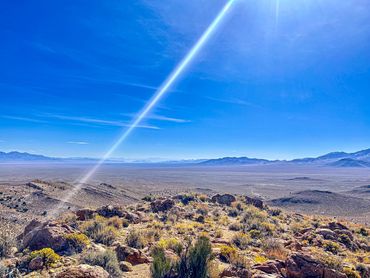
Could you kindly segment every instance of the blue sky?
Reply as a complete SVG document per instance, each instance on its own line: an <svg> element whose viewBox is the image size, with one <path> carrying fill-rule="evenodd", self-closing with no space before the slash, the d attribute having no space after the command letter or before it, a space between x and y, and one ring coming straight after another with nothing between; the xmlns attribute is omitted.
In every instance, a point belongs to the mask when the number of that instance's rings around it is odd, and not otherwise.
<svg viewBox="0 0 370 278"><path fill-rule="evenodd" d="M238 0L219 28L190 66L149 116L117 151L113 156L128 158L208 158L226 156L246 156L279 159L317 155L336 150L353 151L370 147L370 2L366 0L347 1L327 0ZM99 157L111 146L155 92L158 87L197 40L226 2L222 0L206 0L68 1L3 1L0 17L0 151L17 150L62 157L77 156Z"/></svg>

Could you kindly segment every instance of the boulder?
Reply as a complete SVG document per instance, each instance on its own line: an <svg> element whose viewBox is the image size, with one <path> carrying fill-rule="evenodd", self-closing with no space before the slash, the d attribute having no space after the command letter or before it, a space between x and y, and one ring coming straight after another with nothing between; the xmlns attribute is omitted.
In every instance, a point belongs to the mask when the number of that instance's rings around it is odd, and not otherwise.
<svg viewBox="0 0 370 278"><path fill-rule="evenodd" d="M338 222L332 222L328 223L328 228L332 230L337 230L335 229L342 230L349 230L347 229L349 228L344 225Z"/></svg>
<svg viewBox="0 0 370 278"><path fill-rule="evenodd" d="M245 278L249 278L252 276L250 271L249 270L245 268L241 268L234 266L230 266L225 269L224 269L220 275L220 277L234 277Z"/></svg>
<svg viewBox="0 0 370 278"><path fill-rule="evenodd" d="M139 250L136 249L125 245L119 244L118 244L115 249L117 257L119 261L126 261L134 265L142 264L146 263L150 263L151 261L144 253Z"/></svg>
<svg viewBox="0 0 370 278"><path fill-rule="evenodd" d="M329 229L325 228L321 228L316 230L316 234L318 234L324 237L324 239L331 240L333 240L337 238L337 237L336 233Z"/></svg>
<svg viewBox="0 0 370 278"><path fill-rule="evenodd" d="M249 204L261 209L265 206L264 205L263 201L259 199L246 196L245 197L245 203L248 204Z"/></svg>
<svg viewBox="0 0 370 278"><path fill-rule="evenodd" d="M132 264L128 262L124 261L121 261L119 264L121 271L125 272L129 272L133 271Z"/></svg>
<svg viewBox="0 0 370 278"><path fill-rule="evenodd" d="M59 273L54 277L59 278L108 278L109 276L108 272L103 269L102 267L98 266L92 266L84 264L80 264L82 265L68 267L68 268L63 271Z"/></svg>
<svg viewBox="0 0 370 278"><path fill-rule="evenodd" d="M286 273L288 278L306 278L323 277L324 270L324 266L318 261L309 255L301 253L293 253L286 261Z"/></svg>
<svg viewBox="0 0 370 278"><path fill-rule="evenodd" d="M175 204L175 202L171 199L159 199L154 201L150 203L150 205L153 212L163 212L171 209Z"/></svg>
<svg viewBox="0 0 370 278"><path fill-rule="evenodd" d="M75 212L75 213L77 217L78 220L81 221L85 221L93 218L93 216L95 212L94 210L88 209L82 209Z"/></svg>
<svg viewBox="0 0 370 278"><path fill-rule="evenodd" d="M43 258L39 257L37 257L33 258L29 263L28 266L29 270L33 271L42 269L44 265Z"/></svg>
<svg viewBox="0 0 370 278"><path fill-rule="evenodd" d="M283 276L279 274L270 274L260 271L255 272L252 276L252 278L283 278Z"/></svg>
<svg viewBox="0 0 370 278"><path fill-rule="evenodd" d="M39 222L36 226L34 222L32 222L25 228L24 233L20 237L22 240L22 245L23 249L28 248L32 251L37 250L48 247L53 249L56 252L60 252L64 250L67 246L67 241L64 235L70 234L76 232L73 228L65 224L60 223L52 221L48 221L43 223Z"/></svg>
<svg viewBox="0 0 370 278"><path fill-rule="evenodd" d="M229 194L217 194L213 196L212 195L211 201L215 203L218 203L224 205L230 206L231 204L232 203L236 201L236 199L233 195Z"/></svg>
<svg viewBox="0 0 370 278"><path fill-rule="evenodd" d="M101 216L108 218L116 216L120 217L124 217L125 213L124 209L121 207L117 206L107 205L108 206L104 206L98 209L96 212Z"/></svg>
<svg viewBox="0 0 370 278"><path fill-rule="evenodd" d="M324 276L322 277L329 278L345 278L348 276L344 274L332 269L325 268L324 271Z"/></svg>
<svg viewBox="0 0 370 278"><path fill-rule="evenodd" d="M254 269L261 271L268 274L276 274L279 276L281 276L281 269L285 268L285 262L277 260L275 261L269 261L265 263L261 264L254 265L253 268Z"/></svg>

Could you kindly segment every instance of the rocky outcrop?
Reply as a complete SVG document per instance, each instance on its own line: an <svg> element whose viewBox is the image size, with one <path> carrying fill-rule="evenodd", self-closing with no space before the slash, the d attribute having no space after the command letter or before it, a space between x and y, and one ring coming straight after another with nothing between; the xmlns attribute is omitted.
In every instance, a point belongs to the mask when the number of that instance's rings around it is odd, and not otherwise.
<svg viewBox="0 0 370 278"><path fill-rule="evenodd" d="M230 194L217 194L213 196L212 196L211 200L212 202L224 205L230 206L231 204L232 203L236 201L236 197Z"/></svg>
<svg viewBox="0 0 370 278"><path fill-rule="evenodd" d="M55 276L57 278L108 278L109 276L108 272L103 269L102 267L98 266L92 266L84 264L81 264L81 265L69 267Z"/></svg>
<svg viewBox="0 0 370 278"><path fill-rule="evenodd" d="M301 253L293 253L286 261L286 278L315 278L313 277L321 278L344 278L347 276L335 270L329 268L325 266L320 262L307 254Z"/></svg>
<svg viewBox="0 0 370 278"><path fill-rule="evenodd" d="M269 261L265 263L261 264L254 265L253 268L254 270L258 270L261 272L268 274L274 274L278 277L282 276L282 270L285 269L285 262L277 260L275 261Z"/></svg>
<svg viewBox="0 0 370 278"><path fill-rule="evenodd" d="M220 277L233 277L248 278L252 277L251 273L248 269L244 268L240 268L235 266L230 266L225 269L224 269L220 275Z"/></svg>
<svg viewBox="0 0 370 278"><path fill-rule="evenodd" d="M115 249L117 257L119 261L125 261L131 263L132 265L136 265L140 264L149 263L151 262L150 258L145 255L142 251L136 249L125 245L119 244L118 244Z"/></svg>
<svg viewBox="0 0 370 278"><path fill-rule="evenodd" d="M153 212L162 212L170 210L175 204L175 202L171 199L159 199L154 201L153 200L150 205Z"/></svg>
<svg viewBox="0 0 370 278"><path fill-rule="evenodd" d="M121 207L109 205L99 208L96 212L101 216L106 217L108 218L116 216L120 217L124 217L125 213L124 209Z"/></svg>
<svg viewBox="0 0 370 278"><path fill-rule="evenodd" d="M263 201L259 199L246 196L245 197L245 203L251 205L252 205L258 208L262 209L264 206L264 205Z"/></svg>
<svg viewBox="0 0 370 278"><path fill-rule="evenodd" d="M43 223L36 221L32 221L25 229L23 234L19 237L22 241L22 245L23 249L37 250L48 247L53 249L56 252L61 252L65 249L67 245L67 241L65 237L68 234L74 233L75 231L73 228L67 225L52 221L47 222Z"/></svg>

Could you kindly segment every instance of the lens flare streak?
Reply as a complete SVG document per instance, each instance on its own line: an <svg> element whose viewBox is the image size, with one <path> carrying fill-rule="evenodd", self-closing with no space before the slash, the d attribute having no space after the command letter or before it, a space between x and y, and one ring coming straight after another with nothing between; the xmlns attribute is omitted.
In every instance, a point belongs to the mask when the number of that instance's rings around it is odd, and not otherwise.
<svg viewBox="0 0 370 278"><path fill-rule="evenodd" d="M204 46L211 36L215 31L236 0L229 0L206 30L184 58L170 74L156 92L152 98L139 114L129 127L96 164L96 165L89 170L81 179L77 181L75 186L63 199L59 206L54 209L48 216L53 216L59 213L65 203L69 201L81 188L83 184L87 183L96 172L104 163L126 139L156 105L164 95L168 92L171 87L188 66L191 62Z"/></svg>

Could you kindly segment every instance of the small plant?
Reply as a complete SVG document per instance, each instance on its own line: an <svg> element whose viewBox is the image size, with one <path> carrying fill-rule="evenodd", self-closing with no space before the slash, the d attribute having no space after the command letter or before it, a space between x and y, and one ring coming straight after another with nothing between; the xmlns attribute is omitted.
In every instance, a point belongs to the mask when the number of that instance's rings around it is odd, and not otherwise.
<svg viewBox="0 0 370 278"><path fill-rule="evenodd" d="M345 273L346 274L348 278L361 278L360 274L355 270L351 268L346 266L346 267L343 268L343 273Z"/></svg>
<svg viewBox="0 0 370 278"><path fill-rule="evenodd" d="M269 258L274 259L276 259L285 260L287 256L287 251L284 247L282 243L277 239L273 238L268 238L263 244L263 249Z"/></svg>
<svg viewBox="0 0 370 278"><path fill-rule="evenodd" d="M78 253L82 252L82 251L90 242L88 238L85 234L79 233L74 233L65 235L66 243L67 244L66 248L68 252L72 253L70 254Z"/></svg>
<svg viewBox="0 0 370 278"><path fill-rule="evenodd" d="M234 247L227 245L222 245L220 248L220 259L225 262L230 263L231 258L237 253L237 249Z"/></svg>
<svg viewBox="0 0 370 278"><path fill-rule="evenodd" d="M245 250L248 246L250 244L251 240L250 236L249 236L246 234L241 232L239 233L238 233L233 237L232 242L239 248L243 250Z"/></svg>
<svg viewBox="0 0 370 278"><path fill-rule="evenodd" d="M126 240L127 245L134 248L140 249L144 248L147 242L146 241L144 235L140 232L133 230L131 230L128 234Z"/></svg>
<svg viewBox="0 0 370 278"><path fill-rule="evenodd" d="M5 232L1 232L0 237L0 258L7 257L11 255L12 246L13 247L17 246L16 245L15 237L10 234L11 233Z"/></svg>
<svg viewBox="0 0 370 278"><path fill-rule="evenodd" d="M82 262L93 266L99 266L105 269L111 276L112 277L121 277L122 274L120 269L118 260L116 254L111 250L106 250L106 251L98 253L89 253L82 257Z"/></svg>
<svg viewBox="0 0 370 278"><path fill-rule="evenodd" d="M324 250L330 252L334 254L337 254L340 250L340 245L338 243L330 241L326 241L323 245Z"/></svg>
<svg viewBox="0 0 370 278"><path fill-rule="evenodd" d="M164 248L160 247L156 247L152 252L153 264L152 262L151 268L151 272L152 278L167 278L174 277L170 274L173 272L173 265L170 259L166 258L164 250Z"/></svg>
<svg viewBox="0 0 370 278"><path fill-rule="evenodd" d="M220 229L216 229L215 233L214 234L215 238L222 238L223 234L222 230Z"/></svg>
<svg viewBox="0 0 370 278"><path fill-rule="evenodd" d="M56 263L60 260L60 256L57 254L56 254L54 250L50 248L45 248L31 252L30 256L30 260L31 260L38 257L42 258L44 265L49 266L47 267L51 266Z"/></svg>
<svg viewBox="0 0 370 278"><path fill-rule="evenodd" d="M158 246L164 249L169 249L173 250L176 254L180 255L183 249L183 245L182 244L178 239L174 238L171 238L167 239L163 239L158 242Z"/></svg>
<svg viewBox="0 0 370 278"><path fill-rule="evenodd" d="M229 225L229 230L234 231L239 231L243 228L241 224L237 222L235 222Z"/></svg>
<svg viewBox="0 0 370 278"><path fill-rule="evenodd" d="M368 230L363 227L361 227L358 232L359 234L366 237L370 235L369 234Z"/></svg>
<svg viewBox="0 0 370 278"><path fill-rule="evenodd" d="M256 255L258 256L255 256L254 261L256 264L262 264L268 261L269 260L265 257L260 255Z"/></svg>

